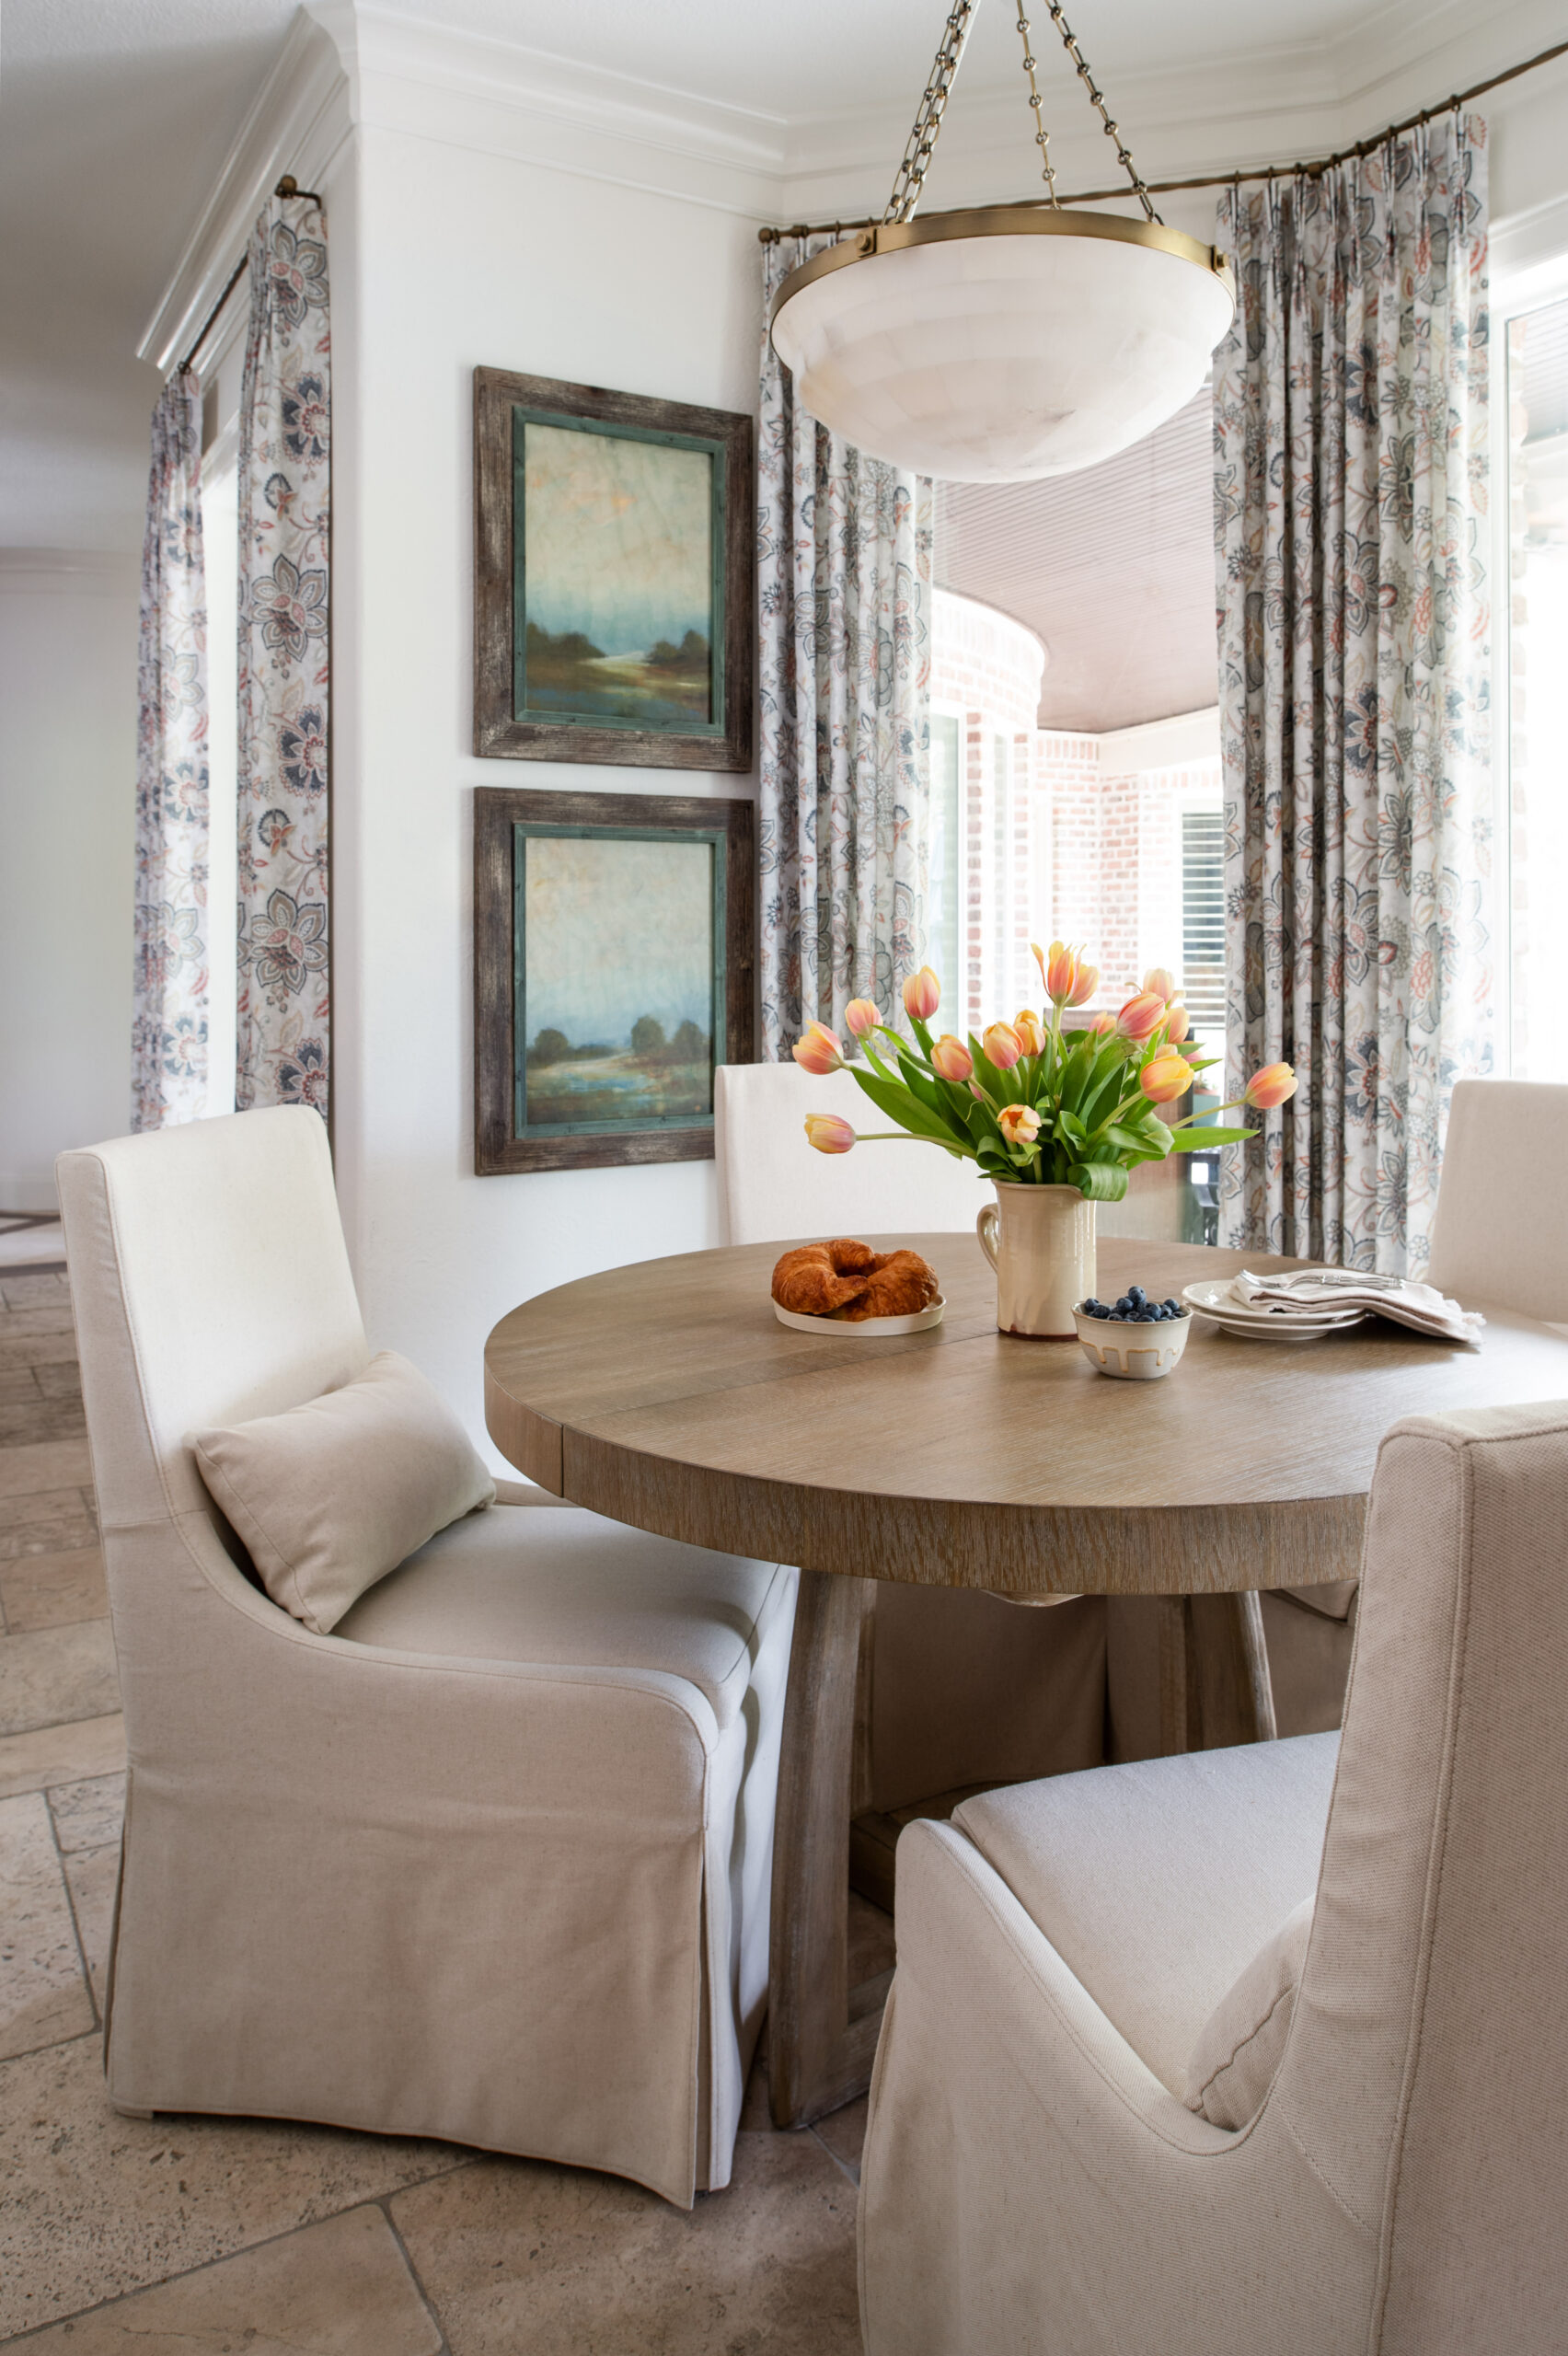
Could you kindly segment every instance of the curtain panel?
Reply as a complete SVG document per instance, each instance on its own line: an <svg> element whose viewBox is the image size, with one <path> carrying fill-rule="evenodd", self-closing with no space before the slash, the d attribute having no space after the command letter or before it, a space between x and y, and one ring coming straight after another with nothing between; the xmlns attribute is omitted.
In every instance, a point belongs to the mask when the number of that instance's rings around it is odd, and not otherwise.
<svg viewBox="0 0 1568 2356"><path fill-rule="evenodd" d="M1214 401L1216 569L1226 824L1228 1097L1256 1066L1287 1058L1299 1073L1299 1091L1251 1145L1227 1154L1221 1208L1225 1243L1394 1273L1424 1271L1451 1083L1493 1067L1489 710L1487 224L1484 122L1450 115L1322 174L1231 191L1220 204L1217 240L1239 279L1239 320L1216 356Z"/></svg>
<svg viewBox="0 0 1568 2356"><path fill-rule="evenodd" d="M844 1007L857 996L872 999L886 1020L903 1025L902 983L922 960L929 814L930 486L841 442L801 410L767 334L773 296L788 271L832 240L783 240L765 248L757 522L760 743L760 943L763 1058L780 1060L813 1018L843 1034Z"/></svg>
<svg viewBox="0 0 1568 2356"><path fill-rule="evenodd" d="M253 232L248 255L250 306L241 400L238 476L238 883L236 1107L304 1103L329 1114L331 1040L329 825L330 406L329 278L325 219L314 198L271 198Z"/></svg>
<svg viewBox="0 0 1568 2356"><path fill-rule="evenodd" d="M139 710L136 806L132 1126L141 1132L199 1117L206 1111L208 1063L208 859L209 800L205 592L201 506L201 390L195 375L181 371L167 384L153 413L151 468L141 574L138 675Z"/></svg>

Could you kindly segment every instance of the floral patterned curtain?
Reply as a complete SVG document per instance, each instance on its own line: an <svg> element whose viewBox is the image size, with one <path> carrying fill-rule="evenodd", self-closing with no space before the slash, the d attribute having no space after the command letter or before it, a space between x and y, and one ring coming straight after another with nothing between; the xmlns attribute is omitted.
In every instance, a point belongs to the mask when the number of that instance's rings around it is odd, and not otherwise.
<svg viewBox="0 0 1568 2356"><path fill-rule="evenodd" d="M775 292L790 270L831 240L785 239L766 248L757 525L761 755L760 811L762 1021L765 1059L781 1059L812 1018L843 1033L843 1008L858 995L873 999L887 1020L904 1022L901 985L923 957L929 800L928 733L930 567L928 486L841 443L796 405L791 379L774 353L766 329Z"/></svg>
<svg viewBox="0 0 1568 2356"><path fill-rule="evenodd" d="M239 467L237 1107L307 1102L328 1114L330 1076L329 796L330 458L330 375L328 257L324 217L315 198L298 195L271 198L252 234L248 255L250 309L241 403Z"/></svg>
<svg viewBox="0 0 1568 2356"><path fill-rule="evenodd" d="M1217 242L1238 272L1240 313L1215 364L1216 530L1225 791L1229 1096L1248 1070L1284 1057L1298 1068L1300 1091L1258 1141L1225 1158L1224 1242L1394 1274L1424 1270L1451 1083L1492 1068L1485 125L1449 116L1323 173L1230 192L1220 207Z"/></svg>
<svg viewBox="0 0 1568 2356"><path fill-rule="evenodd" d="M136 821L132 1125L140 1132L199 1117L206 1109L208 1035L208 723L205 595L201 506L201 394L197 378L182 370L167 384L153 413L151 466L140 592L139 716Z"/></svg>

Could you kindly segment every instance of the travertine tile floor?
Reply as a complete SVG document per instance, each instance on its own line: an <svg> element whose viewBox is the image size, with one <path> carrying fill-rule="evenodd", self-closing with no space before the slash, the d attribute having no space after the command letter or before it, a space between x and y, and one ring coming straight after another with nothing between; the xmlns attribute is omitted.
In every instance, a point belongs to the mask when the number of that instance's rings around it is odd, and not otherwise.
<svg viewBox="0 0 1568 2356"><path fill-rule="evenodd" d="M685 2213L615 2178L452 2147L258 2121L118 2117L105 2099L99 2050L102 1985L118 1861L125 1756L65 1275L0 1270L0 2343L66 2356L852 2356L859 2349L853 2229L864 2103L797 2135L769 2130L760 2071L753 2074L731 2189ZM864 1907L858 1915L859 1978L891 1961L888 1918Z"/></svg>

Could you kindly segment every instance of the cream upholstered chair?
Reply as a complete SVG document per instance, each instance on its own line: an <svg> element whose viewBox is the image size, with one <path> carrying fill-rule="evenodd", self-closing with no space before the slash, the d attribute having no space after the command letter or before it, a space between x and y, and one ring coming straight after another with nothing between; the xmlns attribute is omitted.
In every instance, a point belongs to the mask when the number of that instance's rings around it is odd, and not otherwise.
<svg viewBox="0 0 1568 2356"><path fill-rule="evenodd" d="M1047 1610L1027 1609L981 1592L881 1583L869 1640L870 1783L857 1796L870 1814L856 1830L856 1875L866 1894L890 1899L889 1818L899 1810L967 1788L1096 1764L1104 1755L1106 1612L1103 1598L1076 1598ZM802 1129L807 1111L836 1111L862 1122L875 1115L848 1071L814 1079L790 1064L720 1067L716 1088L716 1144L729 1240L744 1243L847 1234L969 1232L990 1192L972 1165L917 1141L872 1144L847 1156L824 1156L809 1147ZM949 1444L956 1436L933 1432L932 1446Z"/></svg>
<svg viewBox="0 0 1568 2356"><path fill-rule="evenodd" d="M1568 1086L1469 1080L1453 1090L1435 1218L1428 1281L1467 1304L1482 1301L1551 1322L1568 1322L1568 1190L1561 1174L1568 1161ZM1335 1727L1341 1715L1354 1634L1355 1584L1350 1581L1312 1588L1264 1592L1262 1603L1277 1716L1282 1733L1314 1731Z"/></svg>
<svg viewBox="0 0 1568 2356"><path fill-rule="evenodd" d="M265 2115L445 2139L611 2170L681 2202L727 2181L745 2072L765 2010L774 1794L796 1580L792 1570L674 1545L568 1507L498 1505L452 1525L357 1601L329 1636L311 1634L256 1586L202 1484L187 1437L195 1428L278 1413L352 1380L370 1357L336 1212L325 1129L313 1111L250 1111L63 1155L58 1170L124 1710L131 1775L104 2039L110 2099L122 2109Z"/></svg>
<svg viewBox="0 0 1568 2356"><path fill-rule="evenodd" d="M1371 1499L1355 1666L1342 1739L1328 1735L1108 1769L969 1803L949 1826L916 1825L900 1843L897 1969L876 2062L860 2206L862 2316L868 2356L1100 2356L1110 2350L1196 2356L1505 2356L1563 2347L1568 2305L1565 1971L1568 1967L1568 1403L1407 1421L1384 1438ZM1176 2094L1200 2027L1270 1930L1315 1892L1309 1941L1282 2056L1259 2108L1234 2131L1194 2115Z"/></svg>

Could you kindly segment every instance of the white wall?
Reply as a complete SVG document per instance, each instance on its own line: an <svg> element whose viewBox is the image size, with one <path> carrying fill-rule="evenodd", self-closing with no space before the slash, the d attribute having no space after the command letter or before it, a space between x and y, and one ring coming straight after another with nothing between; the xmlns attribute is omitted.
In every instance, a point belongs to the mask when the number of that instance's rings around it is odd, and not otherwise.
<svg viewBox="0 0 1568 2356"><path fill-rule="evenodd" d="M478 1179L472 1174L471 791L478 785L750 796L749 777L479 759L471 755L472 371L477 363L734 410L754 410L761 300L755 226L735 214L374 125L358 129L329 176L335 387L334 772L335 1113L339 1186L371 1338L413 1357L482 1439L482 1345L490 1326L517 1301L594 1269L719 1242L713 1162Z"/></svg>
<svg viewBox="0 0 1568 2356"><path fill-rule="evenodd" d="M54 1203L52 1160L63 1149L124 1132L130 1112L138 565L121 555L8 549L0 550L0 868L5 876L5 911L0 925L0 1208L47 1208Z"/></svg>

